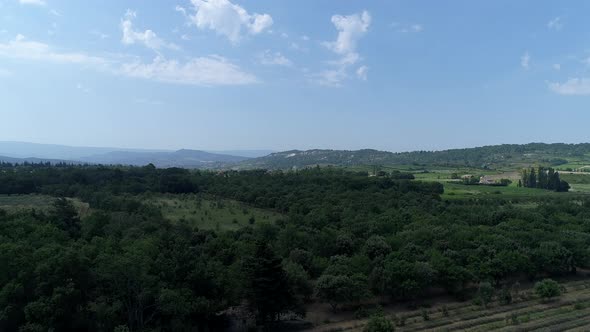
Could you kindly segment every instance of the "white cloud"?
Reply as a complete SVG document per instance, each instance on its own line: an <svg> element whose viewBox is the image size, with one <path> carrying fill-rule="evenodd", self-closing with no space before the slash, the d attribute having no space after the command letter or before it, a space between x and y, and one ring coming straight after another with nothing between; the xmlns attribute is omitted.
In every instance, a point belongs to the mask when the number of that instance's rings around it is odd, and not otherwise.
<svg viewBox="0 0 590 332"><path fill-rule="evenodd" d="M83 53L71 52L63 52L52 49L49 45L39 42L26 40L25 36L18 34L15 39L3 44L0 42L0 56L18 59L33 60L38 60L52 62L97 65L103 65L107 62L104 58L92 56Z"/></svg>
<svg viewBox="0 0 590 332"><path fill-rule="evenodd" d="M257 83L258 81L256 77L250 74L243 72L238 66L219 56L213 56L193 58L187 62L181 63L176 60L168 60L158 55L151 63L144 63L137 61L132 63L122 64L120 74L130 77L148 79L162 82L203 86L224 85L241 85Z"/></svg>
<svg viewBox="0 0 590 332"><path fill-rule="evenodd" d="M287 58L279 52L272 53L270 50L267 50L259 56L259 62L264 65L269 65L288 66L292 66L292 61Z"/></svg>
<svg viewBox="0 0 590 332"><path fill-rule="evenodd" d="M339 32L338 35L337 40L333 42L328 42L324 44L330 48L330 49L339 54L347 54L355 52L358 40L367 32L371 22L371 15L366 11L364 11L360 14L355 14L347 16L337 15L332 16L331 21Z"/></svg>
<svg viewBox="0 0 590 332"><path fill-rule="evenodd" d="M526 53L521 56L520 61L521 67L527 70L530 68L530 56L528 52L528 50Z"/></svg>
<svg viewBox="0 0 590 332"><path fill-rule="evenodd" d="M123 33L122 42L127 45L135 44L137 42L144 44L147 47L154 50L158 50L162 48L178 49L177 45L171 43L167 43L156 35L156 33L149 29L142 32L133 30L133 21L137 16L135 12L128 9L122 21L121 19L121 28Z"/></svg>
<svg viewBox="0 0 590 332"><path fill-rule="evenodd" d="M369 68L367 66L363 65L364 66L359 67L356 72L358 78L364 81L368 80L367 79L368 73Z"/></svg>
<svg viewBox="0 0 590 332"><path fill-rule="evenodd" d="M188 16L189 20L200 29L211 29L226 37L234 44L240 41L242 37L242 30L246 30L249 34L256 35L271 27L274 21L271 16L267 14L258 14L256 13L250 14L242 7L233 3L228 0L191 0L195 10L195 14Z"/></svg>
<svg viewBox="0 0 590 332"><path fill-rule="evenodd" d="M48 12L52 15L57 17L61 17L62 16L61 13L54 9L52 9Z"/></svg>
<svg viewBox="0 0 590 332"><path fill-rule="evenodd" d="M548 22L547 25L547 26L550 30L554 30L558 31L562 29L563 25L562 20L561 22L561 17L556 17Z"/></svg>
<svg viewBox="0 0 590 332"><path fill-rule="evenodd" d="M219 56L212 56L192 58L187 61L169 60L159 56L151 62L145 63L137 58L131 60L129 56L112 55L105 57L93 56L78 52L66 52L58 50L42 42L27 40L23 35L17 35L15 39L6 43L0 43L0 57L42 62L47 62L84 65L116 75L157 81L161 82L204 86L227 85L241 85L257 83L257 78L253 75L245 72L238 66ZM75 87L84 91L88 90L80 84Z"/></svg>
<svg viewBox="0 0 590 332"><path fill-rule="evenodd" d="M371 23L371 15L366 11L348 16L336 15L332 16L331 20L338 31L338 35L336 40L332 42L324 42L323 44L335 53L341 56L339 60L327 62L332 68L311 76L313 82L319 83L321 85L339 87L343 81L349 77L348 68L361 60L361 56L357 52L357 45L359 40L365 35L369 28ZM361 74L365 75L356 75L361 79L366 78L366 69L361 70Z"/></svg>
<svg viewBox="0 0 590 332"><path fill-rule="evenodd" d="M558 72L561 68L561 64L557 63L552 65L553 69L558 70Z"/></svg>
<svg viewBox="0 0 590 332"><path fill-rule="evenodd" d="M410 29L415 32L420 32L424 30L423 26L420 24L415 24L411 26Z"/></svg>
<svg viewBox="0 0 590 332"><path fill-rule="evenodd" d="M20 4L31 5L45 6L46 4L47 3L43 0L19 0L19 2Z"/></svg>
<svg viewBox="0 0 590 332"><path fill-rule="evenodd" d="M549 89L558 94L565 95L590 95L590 78L569 78L565 83L551 82L548 83Z"/></svg>
<svg viewBox="0 0 590 332"><path fill-rule="evenodd" d="M184 7L177 5L175 8L176 11L182 13L186 18L187 14L186 9Z"/></svg>
<svg viewBox="0 0 590 332"><path fill-rule="evenodd" d="M85 93L90 93L91 91L90 89L84 86L80 83L79 82L76 86L76 89L81 91Z"/></svg>
<svg viewBox="0 0 590 332"><path fill-rule="evenodd" d="M423 31L424 29L423 25L419 24L404 24L397 22L391 23L391 27L396 29L397 32L404 33L418 33Z"/></svg>
<svg viewBox="0 0 590 332"><path fill-rule="evenodd" d="M332 87L338 87L342 86L342 82L348 77L348 75L345 70L345 68L338 68L332 69L322 71L316 74L312 74L310 77L312 82L323 86Z"/></svg>
<svg viewBox="0 0 590 332"><path fill-rule="evenodd" d="M187 41L191 39L189 35L185 34L183 34L182 36L181 34L181 39Z"/></svg>
<svg viewBox="0 0 590 332"><path fill-rule="evenodd" d="M310 39L311 38L306 35L304 35L300 38L305 41L309 41Z"/></svg>
<svg viewBox="0 0 590 332"><path fill-rule="evenodd" d="M98 30L91 30L90 33L95 36L102 40L106 39L110 37L109 35L102 32Z"/></svg>

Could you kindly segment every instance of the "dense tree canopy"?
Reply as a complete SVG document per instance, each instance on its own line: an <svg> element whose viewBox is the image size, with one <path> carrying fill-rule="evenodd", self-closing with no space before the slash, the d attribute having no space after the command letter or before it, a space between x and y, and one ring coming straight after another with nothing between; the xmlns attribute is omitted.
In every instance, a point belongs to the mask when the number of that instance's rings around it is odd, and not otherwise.
<svg viewBox="0 0 590 332"><path fill-rule="evenodd" d="M0 194L43 194L56 196L55 204L49 211L35 210L9 213L0 209L0 308L0 331L90 330L107 331L125 327L132 331L155 329L178 331L200 328L222 329L240 309L260 324L272 324L288 315L303 315L306 303L313 300L329 303L336 309L353 306L373 296L385 296L393 301L421 301L434 286L442 288L452 295L463 296L470 285L483 285L486 292L512 277L527 276L531 278L567 274L589 265L590 229L590 203L587 198L539 200L526 203L495 198L441 201L441 184L347 172L336 169L312 169L295 172L244 171L210 172L170 169L85 166L11 165L0 166ZM284 217L274 224L259 220L235 230L205 230L187 221L172 222L163 217L159 207L144 198L159 193L183 194L190 193L240 201L248 205L281 213ZM92 213L81 218L66 196L90 203Z"/></svg>

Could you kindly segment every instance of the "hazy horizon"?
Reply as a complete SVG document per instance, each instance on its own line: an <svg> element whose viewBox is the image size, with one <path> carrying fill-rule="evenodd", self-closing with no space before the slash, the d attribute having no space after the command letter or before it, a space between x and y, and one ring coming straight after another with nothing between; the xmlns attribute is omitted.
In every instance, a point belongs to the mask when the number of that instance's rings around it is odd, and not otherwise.
<svg viewBox="0 0 590 332"><path fill-rule="evenodd" d="M183 148L212 151L239 150L373 149L391 151L437 150L509 143L590 141L588 102L590 95L590 23L584 14L590 11L588 2L540 3L533 1L515 1L433 3L425 1L366 1L360 2L322 1L184 0L143 3L127 0L114 2L50 0L0 0L0 140L83 146L160 149L173 150Z"/></svg>
<svg viewBox="0 0 590 332"><path fill-rule="evenodd" d="M507 142L493 144L461 146L429 150L425 149L405 150L396 151L367 147L356 149L351 149L345 148L339 149L327 147L298 148L282 149L247 148L243 149L230 149L232 148L218 150L206 148L202 148L182 147L166 149L161 149L146 147L132 147L110 146L85 146L70 144L61 144L19 141L4 141L0 140L0 144L5 143L28 144L54 146L81 149L87 148L90 149L97 149L130 151L163 152L172 152L182 150L191 150L202 151L212 153L229 154L240 151L245 152L262 152L264 151L269 153L290 151L291 150L298 150L302 151L309 150L348 150L350 151L366 149L397 153L420 151L440 151L458 149L479 148L479 147L500 145L507 144L515 144L520 145L537 143L546 144L555 144L559 143L570 144L585 144L590 142L532 142L519 143ZM0 156L2 152L0 148Z"/></svg>

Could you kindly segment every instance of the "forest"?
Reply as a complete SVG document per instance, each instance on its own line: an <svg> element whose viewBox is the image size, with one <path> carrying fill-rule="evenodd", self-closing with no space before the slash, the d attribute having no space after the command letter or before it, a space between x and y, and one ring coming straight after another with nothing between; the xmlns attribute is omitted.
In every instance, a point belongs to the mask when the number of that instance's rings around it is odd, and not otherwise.
<svg viewBox="0 0 590 332"><path fill-rule="evenodd" d="M403 173L369 177L367 172L353 172L333 167L286 171L203 171L174 168L83 166L36 164L16 165L0 164L0 195L47 195L55 198L50 209L0 210L0 323L0 331L217 331L241 323L273 331L295 317L304 318L311 303L328 303L334 311L359 309L362 304L377 298L417 307L437 289L459 300L471 299L482 284L497 289L510 286L514 280L532 281L572 274L590 266L590 200L587 196L555 198L514 198L488 197L442 200L443 184L417 180ZM203 229L190 220L167 220L159 206L144 199L147 194L193 195L237 201L255 208L272 211L283 216L277 221L254 220L234 230ZM72 202L73 198L89 204L91 212L82 216Z"/></svg>

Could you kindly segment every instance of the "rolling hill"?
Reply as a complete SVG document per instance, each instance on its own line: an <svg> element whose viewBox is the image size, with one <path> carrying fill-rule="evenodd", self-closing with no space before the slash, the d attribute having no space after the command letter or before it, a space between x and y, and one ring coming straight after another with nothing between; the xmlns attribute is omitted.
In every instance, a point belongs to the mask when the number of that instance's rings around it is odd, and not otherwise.
<svg viewBox="0 0 590 332"><path fill-rule="evenodd" d="M559 165L567 163L572 159L590 160L590 143L573 144L556 143L552 144L538 143L530 143L525 145L509 144L438 151L419 151L395 153L368 149L352 151L344 150L310 150L304 151L296 150L274 153L264 157L247 160L240 163L239 168L246 168L289 169L295 167L311 167L317 165L352 166L367 165L413 165L462 166L484 168L493 168L509 166L521 166L539 163L554 165Z"/></svg>
<svg viewBox="0 0 590 332"><path fill-rule="evenodd" d="M80 161L98 164L125 165L143 166L151 163L158 167L164 168L169 167L196 168L216 168L234 164L250 158L229 155L212 153L196 150L188 150L185 149L172 152L139 152L117 151L80 158Z"/></svg>
<svg viewBox="0 0 590 332"><path fill-rule="evenodd" d="M176 151L143 149L130 149L99 147L77 147L61 145L29 143L25 142L13 142L5 141L0 143L0 161L15 163L31 162L36 163L45 162L58 163L62 162L74 164L87 164L124 165L144 166L151 163L158 167L208 168L216 168L225 167L249 159L243 156L184 149ZM242 154L256 154L260 155L260 151L246 151Z"/></svg>

